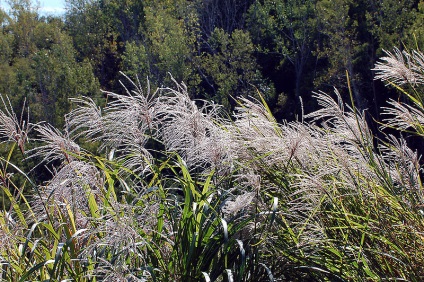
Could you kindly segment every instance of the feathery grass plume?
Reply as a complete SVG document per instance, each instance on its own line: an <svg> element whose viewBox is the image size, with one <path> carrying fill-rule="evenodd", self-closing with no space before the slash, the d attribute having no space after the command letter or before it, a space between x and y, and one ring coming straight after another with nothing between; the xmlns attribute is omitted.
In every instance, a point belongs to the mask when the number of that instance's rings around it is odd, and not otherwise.
<svg viewBox="0 0 424 282"><path fill-rule="evenodd" d="M131 282L144 282L151 281L151 275L146 270L142 269L134 270L131 265L123 265L113 262L112 263L108 261L103 259L99 259L98 265L95 270L95 277L101 281L107 281L126 282L130 281ZM138 275L134 275L133 272L138 272Z"/></svg>
<svg viewBox="0 0 424 282"><path fill-rule="evenodd" d="M96 266L92 275L103 280L112 277L119 279L116 277L131 277L132 281L138 281L149 274L142 270L148 266L147 261L151 258L146 258L149 249L151 249L151 237L156 228L157 220L154 215L158 214L159 207L158 203L149 204L143 199L133 200L133 203L122 203L114 202L111 207L103 207L101 213L105 215L94 221L95 227L89 232L94 236L98 236L98 239L85 249L83 256L92 257L96 262ZM165 247L160 250L166 252ZM108 209L113 209L113 213Z"/></svg>
<svg viewBox="0 0 424 282"><path fill-rule="evenodd" d="M72 110L72 111L65 116L66 126L72 130L69 131L69 135L76 139L81 136L85 138L90 141L95 141L97 136L101 133L104 127L102 117L102 113L101 109L91 98L87 97L80 98L73 98L69 99L76 105Z"/></svg>
<svg viewBox="0 0 424 282"><path fill-rule="evenodd" d="M155 108L158 98L157 96L158 90L154 91L151 91L149 81L147 81L147 89L144 91L137 76L137 83L132 80L124 74L122 73L135 89L130 91L124 84L120 81L126 92L127 96L119 95L109 92L105 92L113 98L118 100L122 98L124 99L122 101L112 102L111 109L118 111L129 111L128 114L133 113L137 115L137 119L152 132L157 129L155 121L156 117Z"/></svg>
<svg viewBox="0 0 424 282"><path fill-rule="evenodd" d="M263 105L262 105L257 101L252 101L242 97L240 101L240 106L236 107L236 111L234 115L235 121L226 125L227 130L233 140L229 144L231 149L239 160L243 160L246 162L252 161L252 158L262 155L267 156L261 159L270 164L275 163L272 159L273 154L269 154L269 152L281 151L280 149L283 144L282 140L283 136L279 126L268 113ZM255 154L257 156L251 156Z"/></svg>
<svg viewBox="0 0 424 282"><path fill-rule="evenodd" d="M99 140L103 142L101 149L108 148L114 150L117 160L124 161L124 166L132 170L142 171L146 166L146 159L151 159L151 154L145 146L153 133L152 126L155 126L149 118L152 118L151 113L148 113L146 118L145 105L141 104L140 96L127 96L110 94L110 97L117 100L112 101L105 109L105 114L103 118L104 129Z"/></svg>
<svg viewBox="0 0 424 282"><path fill-rule="evenodd" d="M244 209L249 206L252 202L255 196L255 192L248 192L237 196L233 201L231 200L226 201L224 206L222 208L223 213L228 217L229 216L233 216L237 214L240 211Z"/></svg>
<svg viewBox="0 0 424 282"><path fill-rule="evenodd" d="M237 108L236 119L233 124L228 125L228 129L233 139L232 143L233 149L237 156L240 162L247 164L249 168L255 169L255 164L258 164L259 174L267 174L263 170L265 166L279 168L284 172L295 171L298 167L303 168L312 167L321 162L320 157L310 152L313 151L319 154L327 147L327 140L322 139L323 133L315 127L299 122L294 122L278 124L264 106L254 101L243 99L240 107Z"/></svg>
<svg viewBox="0 0 424 282"><path fill-rule="evenodd" d="M318 134L315 135L315 141L322 139L323 146L318 153L323 156L319 157L329 164L322 163L317 167L322 171L339 171L344 174L344 179L348 181L352 179L352 175L356 175L359 173L365 175L373 175L374 173L369 165L370 162L375 162L375 166L379 164L381 160L381 156L376 155L373 150L374 144L374 137L363 115L348 107L346 112L339 93L335 91L337 102L328 95L323 93L317 93L315 96L322 108L305 116L305 118L311 118L311 124L320 121L323 127L323 129L316 129L322 131L322 137L318 138ZM351 183L355 189L362 186Z"/></svg>
<svg viewBox="0 0 424 282"><path fill-rule="evenodd" d="M233 116L236 120L236 125L243 125L246 123L257 131L258 134L266 136L270 136L274 135L281 136L278 126L275 119L269 111L266 106L255 99L249 99L242 97L239 101L239 106L235 108L237 109Z"/></svg>
<svg viewBox="0 0 424 282"><path fill-rule="evenodd" d="M28 156L26 157L29 158L41 157L43 162L52 162L56 160L63 161L70 163L76 159L72 154L76 154L76 155L80 153L80 149L79 145L72 140L67 132L64 134L57 129L47 124L38 124L35 128L35 130L38 134L37 139L35 139L43 144L32 149L27 152Z"/></svg>
<svg viewBox="0 0 424 282"><path fill-rule="evenodd" d="M253 140L257 138L276 138L278 139L282 137L282 133L279 126L276 122L274 118L260 102L254 99L250 100L245 98L241 98L238 107L236 107L236 111L233 115L235 119L234 124L230 128L232 133L237 139L245 137L248 140ZM242 144L235 144L236 147Z"/></svg>
<svg viewBox="0 0 424 282"><path fill-rule="evenodd" d="M410 149L407 145L405 140L401 138L395 138L392 134L387 137L389 141L385 144L380 145L380 149L383 155L390 173L391 180L396 188L398 193L403 197L412 198L413 203L408 203L415 206L420 206L424 204L424 198L423 189L419 174L421 170L420 162L418 154ZM410 202L408 199L405 203ZM412 205L411 208L415 208Z"/></svg>
<svg viewBox="0 0 424 282"><path fill-rule="evenodd" d="M101 188L103 185L103 180L97 168L90 164L79 160L75 160L62 167L44 187L40 187L40 197L34 198L33 211L40 220L45 216L44 204L54 216L54 218L58 220L57 224L64 220L59 219L58 211L63 215L68 214L67 209L69 206L73 212L77 229L88 228L89 218L86 216L90 214L89 205L89 194L94 194L94 198L101 193Z"/></svg>
<svg viewBox="0 0 424 282"><path fill-rule="evenodd" d="M381 161L381 157L375 154L373 150L374 137L365 119L362 114L356 112L348 107L348 111L345 111L344 106L339 94L336 90L337 102L328 95L323 93L319 93L315 96L322 108L305 116L305 118L310 118L313 123L319 121L322 123L323 128L318 130L322 131L322 138L317 138L319 134L315 134L314 143L321 139L321 144L320 151L315 151L320 155L314 158L323 160L315 166L319 171L316 175L326 175L326 172L338 172L336 178L342 180L346 188L352 189L353 194L357 192L368 185L360 185L355 178L352 178L353 175L361 175L370 176L375 174L369 165L372 161L375 165L379 165ZM359 181L364 180L359 177Z"/></svg>
<svg viewBox="0 0 424 282"><path fill-rule="evenodd" d="M316 128L307 124L300 122L294 122L278 124L267 109L262 105L256 101L251 101L244 98L240 107L237 108L236 119L233 125L229 125L229 130L233 138L234 149L240 161L249 165L250 168L254 168L256 162L260 175L267 174L263 171L264 165L269 167L278 168L287 173L298 168L305 168L313 166L320 161L311 151L321 152L327 145L326 141L322 137L323 133Z"/></svg>
<svg viewBox="0 0 424 282"><path fill-rule="evenodd" d="M387 128L395 128L401 131L406 131L411 129L421 136L424 136L424 109L417 104L409 105L405 103L401 103L393 100L389 100L388 104L392 107L383 107L382 115L389 116L388 118L383 119L384 124L381 127L382 129Z"/></svg>
<svg viewBox="0 0 424 282"><path fill-rule="evenodd" d="M125 76L135 90L130 90L121 82L126 92L125 95L108 92L105 92L111 100L103 110L103 112L89 99L81 100L73 100L78 104L83 106L83 108L77 107L67 116L67 120L73 134L78 137L82 136L91 141L101 141L100 150L109 150L114 153L118 161L122 161L124 166L128 168L139 172L144 170L147 165L146 160L151 159L151 154L145 146L147 142L155 136L157 130L156 111L155 107L157 98L156 92L151 92L149 87L145 93L142 88L139 81L135 82Z"/></svg>
<svg viewBox="0 0 424 282"><path fill-rule="evenodd" d="M4 108L4 110L0 111L0 134L1 142L7 142L9 141L16 142L23 155L25 152L25 143L28 142L28 135L32 128L31 124L29 122L29 112L28 110L26 121L23 116L25 108L25 101L24 104L19 120L13 109L9 99L7 97L7 104L2 95L0 95Z"/></svg>
<svg viewBox="0 0 424 282"><path fill-rule="evenodd" d="M316 132L310 140L313 144L310 148L309 153L311 156L310 160L316 160L307 171L304 166L303 172L311 176L311 180L319 178L332 181L339 178L341 186L347 185L346 188L352 189L351 192L356 193L358 188L362 186L357 183L351 182L352 176L360 174L368 177L374 173L369 166L370 159L382 159L372 153L374 138L362 114L356 113L350 108L346 112L339 93L335 91L337 101L333 100L329 95L322 93L317 93L315 96L322 108L305 116L305 118L310 118L311 122L308 127ZM317 128L312 125L318 121L322 124L323 128ZM315 186L320 190L328 185L319 184L318 186L312 184L311 188ZM307 184L304 189L308 189Z"/></svg>
<svg viewBox="0 0 424 282"><path fill-rule="evenodd" d="M412 86L424 83L423 72L424 74L424 56L421 52L413 51L411 54L406 51L401 51L397 48L395 48L393 53L385 50L383 50L387 56L380 58L380 62L376 63L375 68L372 70L376 71L375 79L378 79L387 82L392 82L398 85L402 85L407 84Z"/></svg>
<svg viewBox="0 0 424 282"><path fill-rule="evenodd" d="M161 123L161 127L159 133L167 151L175 151L184 159L189 167L205 168L210 167L219 169L231 166L231 156L227 146L229 140L227 135L219 125L221 106L209 101L196 101L202 104L200 108L190 98L184 83L179 84L174 80L177 89L167 88L162 88L158 109L158 117Z"/></svg>
<svg viewBox="0 0 424 282"><path fill-rule="evenodd" d="M123 95L107 92L108 95L111 100L104 110L104 114L103 121L105 126L102 138L106 141L108 146L125 147L130 147L137 143L144 144L150 136L148 135L155 133L157 125L155 122L155 118L156 92L152 94L148 93L144 96L143 91L137 88L137 90L131 91L127 90L127 95Z"/></svg>
<svg viewBox="0 0 424 282"><path fill-rule="evenodd" d="M337 98L337 103L331 96L321 92L314 95L314 96L318 101L318 103L322 108L306 115L305 118L313 120L311 122L321 121L324 128L328 129L334 133L333 137L338 137L341 142L348 142L354 146L360 145L361 146L368 147L373 141L373 135L362 113L355 112L353 109L347 106L348 111L345 111L342 99L339 92L335 88L334 92Z"/></svg>

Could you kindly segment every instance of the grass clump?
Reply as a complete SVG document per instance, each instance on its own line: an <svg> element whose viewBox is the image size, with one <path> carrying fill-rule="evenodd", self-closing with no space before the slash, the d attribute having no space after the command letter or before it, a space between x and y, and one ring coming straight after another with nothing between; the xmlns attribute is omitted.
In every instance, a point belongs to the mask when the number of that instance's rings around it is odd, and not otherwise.
<svg viewBox="0 0 424 282"><path fill-rule="evenodd" d="M322 109L305 115L301 121L277 123L266 104L260 100L242 98L232 118L226 118L218 105L205 101L191 101L184 84L175 83L175 88L162 88L155 91L141 89L138 82L131 82L124 94L107 93L111 102L102 110L89 98L74 99L75 109L66 116L67 124L64 132L42 123L32 125L26 120L17 118L9 106L0 115L0 133L3 141L12 143L8 157L1 159L1 188L8 201L3 202L0 218L0 276L6 281L48 280L107 281L364 281L398 280L419 281L423 280L424 250L424 204L420 157L403 138L389 135L377 140L361 112L344 104L336 90L333 96L321 92L314 94ZM383 113L388 117L383 126L423 136L424 110L417 91L411 94L404 90L410 100L406 103L391 101ZM414 90L424 74L416 67L422 54L397 53L383 59L376 67L379 79L392 81L399 89L405 84L401 77L405 68L412 68L407 83ZM27 159L38 159L51 169L51 179L40 185L33 184L30 176L10 160L16 149ZM32 137L33 148L24 150L28 135ZM26 179L20 187L16 183L17 174Z"/></svg>

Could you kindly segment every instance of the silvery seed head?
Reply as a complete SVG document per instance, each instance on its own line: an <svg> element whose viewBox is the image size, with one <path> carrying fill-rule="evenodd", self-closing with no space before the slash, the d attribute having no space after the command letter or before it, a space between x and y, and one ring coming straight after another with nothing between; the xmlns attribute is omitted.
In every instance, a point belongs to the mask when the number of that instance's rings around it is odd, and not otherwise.
<svg viewBox="0 0 424 282"><path fill-rule="evenodd" d="M424 71L424 56L421 52L413 51L411 54L406 51L401 51L395 47L394 53L384 50L387 56L380 58L380 62L378 62L373 70L376 71L375 79L379 79L383 81L393 82L398 85L408 84L413 86L419 84L424 84L424 79L423 75Z"/></svg>

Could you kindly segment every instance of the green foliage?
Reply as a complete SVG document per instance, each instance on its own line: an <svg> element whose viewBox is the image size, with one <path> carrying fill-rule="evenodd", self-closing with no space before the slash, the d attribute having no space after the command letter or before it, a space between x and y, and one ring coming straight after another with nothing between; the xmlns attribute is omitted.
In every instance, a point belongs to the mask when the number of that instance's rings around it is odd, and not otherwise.
<svg viewBox="0 0 424 282"><path fill-rule="evenodd" d="M370 28L370 32L374 34L379 41L379 52L382 49L389 50L396 46L400 47L409 41L413 44L411 35L409 31L414 24L418 20L417 15L417 5L419 1L403 1L401 2L388 0L390 1L372 1L370 11L367 15L371 23ZM410 48L414 48L414 45L409 45Z"/></svg>
<svg viewBox="0 0 424 282"><path fill-rule="evenodd" d="M36 116L37 120L44 120L48 122L60 126L64 124L60 117L70 110L69 98L83 95L88 96L95 96L98 92L98 83L92 74L92 66L86 61L79 63L75 62L74 51L71 45L69 39L64 36L61 39L61 44L55 44L48 50L42 49L35 53L32 59L32 67L36 76L35 82L38 94L34 104L41 105L40 116Z"/></svg>
<svg viewBox="0 0 424 282"><path fill-rule="evenodd" d="M1 275L10 280L72 279L80 281L105 280L125 281L129 279L167 281L244 281L248 280L271 281L278 279L294 281L376 281L387 279L421 280L424 248L422 211L423 195L418 157L406 144L404 139L388 135L385 140L376 140L362 114L354 107L346 109L337 91L337 101L322 92L315 97L322 108L305 116L306 121L278 124L262 95L259 102L241 97L232 121L218 115L212 103L199 108L190 99L184 85L176 85L176 89L160 89L158 93L144 93L140 85L133 83L126 90L128 95L109 94L114 100L101 112L91 100L76 100L77 104L68 117L68 132L64 134L43 125L36 126L40 146L27 152L29 157L39 156L52 165L58 161L57 171L44 186L35 185L21 169L10 161L16 144L12 146L8 158L2 159L1 187L9 202L0 215L1 240L0 255L5 262ZM414 106L392 101L384 114L394 116L386 125L394 128L415 130L421 137L423 108L420 101L406 92ZM27 133L10 109L0 114L1 140L19 143ZM398 62L392 66L393 60L384 58L388 63L376 65L380 80L392 79L396 74L391 67L401 68L402 59L390 54ZM102 142L99 153L107 153L107 157L81 150L73 140L83 135L87 142ZM34 191L29 197L24 193L25 189L15 185L12 169L22 175ZM12 139L8 132L12 129L20 133ZM409 55L411 60L420 59L418 55ZM316 121L322 121L325 126L317 127ZM401 72L398 79L405 79Z"/></svg>
<svg viewBox="0 0 424 282"><path fill-rule="evenodd" d="M363 43L358 39L359 35L360 15L362 11L358 11L358 15L351 16L351 12L360 6L353 1L320 1L318 5L318 14L321 21L320 32L324 37L322 47L317 50L319 57L326 58L328 62L328 66L323 71L323 80L339 87L345 83L349 78L357 107L363 109L365 102L358 84L361 79L358 75L358 69L361 62L360 58L367 52L367 43Z"/></svg>
<svg viewBox="0 0 424 282"><path fill-rule="evenodd" d="M63 30L63 22L57 18L39 18L36 12L29 2L21 1L16 1L12 7L11 17L4 17L2 27L2 50L4 50L2 61L0 68L1 75L0 92L11 97L12 105L21 105L25 99L29 102L35 120L44 120L59 127L64 124L63 115L69 111L68 98L82 95L99 96L99 85L97 80L93 75L92 65L87 60L77 62L71 38Z"/></svg>
<svg viewBox="0 0 424 282"><path fill-rule="evenodd" d="M67 2L67 12L65 16L65 25L66 33L72 38L74 47L77 52L76 58L80 61L86 60L92 65L95 76L100 83L103 89L112 89L117 83L115 77L118 71L118 67L120 60L120 54L118 54L119 43L118 38L119 34L111 26L114 15L106 13L104 11L110 1L101 1L71 0Z"/></svg>
<svg viewBox="0 0 424 282"><path fill-rule="evenodd" d="M213 186L214 170L204 177L204 181L200 182L197 176L191 174L181 159L177 157L178 164L171 165L167 162L162 164L154 176L158 183L158 193L163 194L158 219L157 234L166 234L166 236L153 236L152 246L156 247L150 254L154 267L160 269L158 276L159 280L194 281L203 280L205 275L214 280L223 275L226 269L230 269L241 278L235 281L242 281L246 265L246 253L241 255L237 243L237 234L249 223L250 219L232 219L228 223L220 212L220 206L224 203L225 195L216 194L217 188ZM170 183L175 182L179 190L161 185L168 182L163 176L163 169L171 169L173 178L168 179ZM181 191L181 199L174 193ZM167 238L173 238L170 246ZM169 249L165 255L162 249ZM169 222L168 226L163 224Z"/></svg>
<svg viewBox="0 0 424 282"><path fill-rule="evenodd" d="M9 33L7 28L6 27L10 19L6 13L2 10L0 8L0 23L1 27L0 40L0 66L2 67L10 62L12 58L13 52L13 35Z"/></svg>
<svg viewBox="0 0 424 282"><path fill-rule="evenodd" d="M199 82L191 62L195 48L198 34L197 25L197 15L190 5L184 1L164 1L164 3L160 3L156 1L149 1L145 3L145 21L142 27L142 31L145 36L148 47L150 70L157 85L159 81L167 81L169 72L173 77L179 81L184 80L190 85L196 86Z"/></svg>
<svg viewBox="0 0 424 282"><path fill-rule="evenodd" d="M397 50L383 59L386 63L377 65L378 78L395 86L404 98L391 101L369 71L383 48L421 46L422 1L353 1L349 0L233 1L214 0L106 1L68 0L65 18L40 17L29 0L15 0L9 15L0 9L0 94L9 96L12 105L22 116L16 116L8 104L0 113L0 198L0 277L12 281L43 280L108 281L248 281L365 281L398 280L421 281L424 274L423 211L420 153L408 147L410 140L385 134L387 127L420 140L423 136L422 53ZM379 130L376 124L369 124L362 110L372 105L375 101L374 116L390 117L380 122L386 126ZM112 93L120 87L119 74L121 70L138 80L127 86L125 95ZM310 90L314 85L328 89L338 86L342 92L334 92L337 101L322 93L312 97ZM25 99L34 121L43 121L65 129L65 133L43 124L27 126ZM101 86L107 99L106 107L99 108L96 104ZM46 166L51 171L48 177L36 175L39 168ZM170 84L176 81L186 82L154 91L158 86ZM302 111L299 121L279 121L281 117L295 118ZM230 119L220 112L221 108L234 112ZM350 109L340 97L349 98ZM378 107L387 101L382 111Z"/></svg>
<svg viewBox="0 0 424 282"><path fill-rule="evenodd" d="M148 54L145 47L141 44L137 44L137 42L127 42L125 46L125 51L122 56L122 63L124 72L130 76L130 77L134 77L138 76L141 78L148 77L150 73Z"/></svg>
<svg viewBox="0 0 424 282"><path fill-rule="evenodd" d="M223 29L215 29L208 41L209 48L213 51L210 53L206 53L198 59L204 73L211 83L211 87L216 91L215 95L210 98L223 105L227 108L230 108L230 95L247 96L249 92L252 92L252 85L257 85L262 79L253 55L254 51L254 46L250 38L249 33L239 30L234 30L231 35L227 34ZM266 95L273 96L272 91L267 91Z"/></svg>
<svg viewBox="0 0 424 282"><path fill-rule="evenodd" d="M423 30L424 18L424 2L420 1L419 1L416 12L415 13L415 19L411 24L406 27L410 30L408 30L408 35L406 39L405 40L407 44L408 47L412 49L421 50L424 43L423 41L424 39L424 35L422 31Z"/></svg>
<svg viewBox="0 0 424 282"><path fill-rule="evenodd" d="M297 98L300 94L300 89L304 74L305 69L310 57L313 44L316 39L318 22L316 9L317 1L257 1L250 7L249 14L249 25L250 31L263 52L275 53L279 55L281 65L287 62L294 66L297 81L295 90Z"/></svg>

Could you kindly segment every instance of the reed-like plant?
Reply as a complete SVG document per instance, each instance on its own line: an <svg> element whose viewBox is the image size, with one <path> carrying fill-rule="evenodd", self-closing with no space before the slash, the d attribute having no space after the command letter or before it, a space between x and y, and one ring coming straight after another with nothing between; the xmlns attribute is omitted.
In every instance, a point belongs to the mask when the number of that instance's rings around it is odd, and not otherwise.
<svg viewBox="0 0 424 282"><path fill-rule="evenodd" d="M205 101L191 101L184 83L154 91L142 89L139 82L130 82L124 94L106 93L110 102L102 109L88 98L74 99L75 107L66 117L66 128L63 132L43 123L32 125L16 116L8 103L0 114L0 139L11 144L10 154L1 158L0 185L7 198L0 213L0 276L7 281L43 280L108 281L369 281L396 280L421 281L424 277L424 204L420 155L408 147L407 142L401 135L410 134L424 135L424 109L417 86L424 81L422 54L417 51L411 54L395 50L376 65L377 78L388 81L404 93L409 102L389 101L389 107L382 109L387 118L381 129L381 137L386 127L398 129L403 134L376 139L362 113L350 102L343 101L336 90L331 96L320 92L314 94L321 108L302 117L301 121L278 123L259 93L252 99L241 98L231 120L225 116L218 105ZM10 159L17 147L25 157L40 160L51 169L51 179L39 185L33 184L31 172L24 172ZM14 185L17 174L27 180L21 185ZM32 149L24 149L29 135Z"/></svg>

